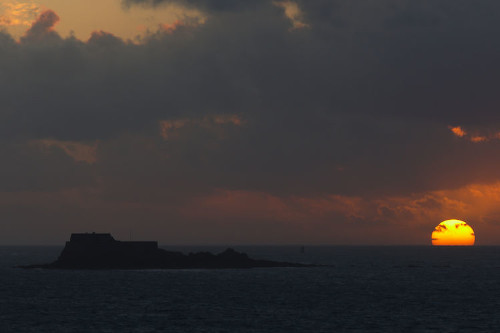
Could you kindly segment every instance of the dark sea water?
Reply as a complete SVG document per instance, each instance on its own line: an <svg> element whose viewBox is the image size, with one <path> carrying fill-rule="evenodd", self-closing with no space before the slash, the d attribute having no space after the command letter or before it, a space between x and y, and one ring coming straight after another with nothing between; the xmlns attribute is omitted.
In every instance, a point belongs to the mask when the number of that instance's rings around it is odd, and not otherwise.
<svg viewBox="0 0 500 333"><path fill-rule="evenodd" d="M211 270L82 271L28 270L11 268L15 265L51 262L58 257L61 247L0 247L0 332L356 332L500 332L500 247L457 247L435 248L430 247L306 247L306 253L300 253L299 247L234 247L256 258L333 265L333 267ZM222 251L222 247L200 248L174 248L185 252L197 250Z"/></svg>

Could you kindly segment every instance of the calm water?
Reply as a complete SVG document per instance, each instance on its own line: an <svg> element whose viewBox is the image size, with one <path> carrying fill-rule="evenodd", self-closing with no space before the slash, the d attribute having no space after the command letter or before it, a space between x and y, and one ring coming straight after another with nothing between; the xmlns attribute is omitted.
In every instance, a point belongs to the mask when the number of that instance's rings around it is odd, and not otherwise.
<svg viewBox="0 0 500 333"><path fill-rule="evenodd" d="M305 255L300 252L298 247L234 247L256 258L328 264L335 267L315 268L291 268L231 270L69 271L26 270L10 268L14 265L50 262L56 258L62 248L54 247L0 247L0 332L292 332L493 332L500 330L500 247L450 248L414 247L307 247ZM184 251L206 249L216 252L224 248L176 248Z"/></svg>

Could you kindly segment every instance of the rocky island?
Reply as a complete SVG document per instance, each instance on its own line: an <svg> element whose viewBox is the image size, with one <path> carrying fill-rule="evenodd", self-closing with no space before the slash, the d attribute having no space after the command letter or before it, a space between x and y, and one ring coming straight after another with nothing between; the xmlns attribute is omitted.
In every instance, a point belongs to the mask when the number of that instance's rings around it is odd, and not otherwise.
<svg viewBox="0 0 500 333"><path fill-rule="evenodd" d="M66 244L58 259L53 263L37 265L18 266L22 268L69 269L189 269L202 268L207 269L242 268L271 267L311 267L315 265L251 259L247 254L238 252L229 248L217 255L207 252L190 253L186 255L180 252L169 251L158 248L157 241L147 241L143 242L133 241L117 241L109 233L74 233Z"/></svg>

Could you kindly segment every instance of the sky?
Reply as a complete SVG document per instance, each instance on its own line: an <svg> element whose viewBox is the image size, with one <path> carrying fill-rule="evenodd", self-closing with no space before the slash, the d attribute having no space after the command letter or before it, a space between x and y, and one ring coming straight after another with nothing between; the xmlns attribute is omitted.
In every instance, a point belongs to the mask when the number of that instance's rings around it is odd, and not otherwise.
<svg viewBox="0 0 500 333"><path fill-rule="evenodd" d="M72 232L110 232L118 239L157 240L162 244L357 244L396 245L431 244L431 233L442 220L461 219L474 228L477 245L500 244L500 119L498 90L500 69L500 2L492 0L477 2L462 0L422 1L398 0L358 1L334 0L71 0L1 1L0 14L0 244L63 244Z"/></svg>

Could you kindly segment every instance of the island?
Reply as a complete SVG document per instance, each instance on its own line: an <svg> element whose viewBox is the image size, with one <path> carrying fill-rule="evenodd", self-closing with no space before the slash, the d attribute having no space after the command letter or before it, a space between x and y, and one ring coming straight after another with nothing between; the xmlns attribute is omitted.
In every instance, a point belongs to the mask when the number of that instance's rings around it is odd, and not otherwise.
<svg viewBox="0 0 500 333"><path fill-rule="evenodd" d="M159 248L156 241L117 241L108 233L74 233L66 244L58 259L52 263L35 265L17 266L21 268L66 269L218 269L241 268L274 267L312 267L317 265L250 259L247 254L238 252L230 248L216 255L209 252L190 253L186 255L180 252L170 251Z"/></svg>

